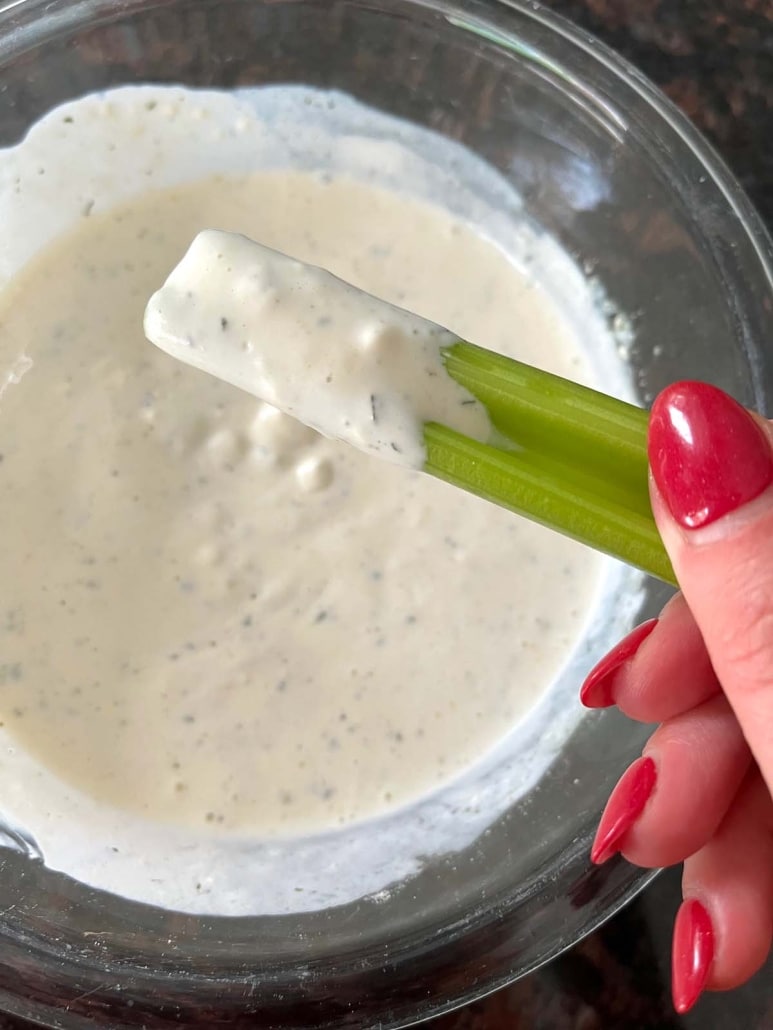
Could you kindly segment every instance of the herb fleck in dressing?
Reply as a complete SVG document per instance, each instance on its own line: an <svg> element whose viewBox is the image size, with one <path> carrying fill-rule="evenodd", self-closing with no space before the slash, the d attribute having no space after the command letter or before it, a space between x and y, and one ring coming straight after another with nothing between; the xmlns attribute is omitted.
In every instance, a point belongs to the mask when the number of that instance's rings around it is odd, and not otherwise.
<svg viewBox="0 0 773 1030"><path fill-rule="evenodd" d="M423 423L436 421L476 439L486 440L492 430L484 407L445 373L442 351L457 339L450 332L433 323L361 291L320 268L302 263L240 235L212 230L201 232L161 290L152 297L146 310L145 329L148 338L167 353L259 397L324 434L412 469L424 465Z"/></svg>
<svg viewBox="0 0 773 1030"><path fill-rule="evenodd" d="M109 212L93 209L74 231L33 260L1 297L3 367L15 368L20 354L35 362L22 381L2 392L1 576L8 589L0 616L0 719L15 742L75 789L125 811L215 834L282 834L328 828L387 811L435 788L488 751L540 697L580 636L598 586L602 562L594 553L407 468L377 462L145 344L141 327L144 303L203 225L217 225L256 237L490 348L513 352L512 325L518 325L518 356L578 379L582 362L572 330L545 294L498 249L441 208L339 175L265 171L242 178L206 179L133 199ZM235 295L251 284L235 281L233 303L205 308L208 331L234 343L234 356L251 358L243 304ZM341 311L322 306L316 328L376 354L385 328L378 318L354 320L342 335L334 324ZM371 389L357 418L368 429L387 423L387 401ZM391 429L378 444L402 449L412 464L411 434ZM327 369L346 376L344 360Z"/></svg>

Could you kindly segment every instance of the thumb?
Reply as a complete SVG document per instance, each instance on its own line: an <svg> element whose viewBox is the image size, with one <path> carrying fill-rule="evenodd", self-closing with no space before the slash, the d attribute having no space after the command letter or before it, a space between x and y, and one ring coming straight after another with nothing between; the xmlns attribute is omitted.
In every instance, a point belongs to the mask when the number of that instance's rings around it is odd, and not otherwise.
<svg viewBox="0 0 773 1030"><path fill-rule="evenodd" d="M714 386L696 382L680 382L664 390L654 403L648 430L653 512L685 598L700 631L717 675L767 783L773 794L773 486L773 437L768 426Z"/></svg>

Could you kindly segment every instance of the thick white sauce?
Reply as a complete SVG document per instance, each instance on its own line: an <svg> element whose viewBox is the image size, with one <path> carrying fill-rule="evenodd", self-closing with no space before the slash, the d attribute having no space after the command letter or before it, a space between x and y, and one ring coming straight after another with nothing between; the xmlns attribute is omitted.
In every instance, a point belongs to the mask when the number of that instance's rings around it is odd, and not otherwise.
<svg viewBox="0 0 773 1030"><path fill-rule="evenodd" d="M360 174L364 154L383 167L380 143L348 144L351 170L261 166L254 137L243 144L257 171L239 176L242 143L221 135L229 178L170 174L176 140L184 148L192 120L223 119L231 102L206 94L193 114L182 91L123 91L118 100L80 102L42 145L42 132L10 164L25 188L43 152L56 153L58 131L114 141L114 164L135 150L151 115L161 120L156 158L162 190L132 196L123 181L112 192L119 206L86 202L73 230L13 276L0 301L0 514L0 579L13 586L0 613L1 780L6 815L29 829L56 867L123 893L183 908L230 912L282 910L296 905L300 881L312 906L375 889L410 870L422 851L475 833L551 760L571 722L560 699L535 709L581 639L600 594L605 561L586 549L415 472L376 462L146 345L141 325L145 301L202 226L244 232L485 345L577 379L594 379L564 302L457 215L396 184L419 182L417 159L391 152L390 182ZM528 711L534 752L519 754L497 781L453 780L516 731ZM312 834L351 825L336 850L347 873L326 877ZM356 827L424 797L419 822L404 808L393 830ZM273 161L278 150L266 122L241 110L240 138L256 126ZM468 781L475 802L459 808Z"/></svg>
<svg viewBox="0 0 773 1030"><path fill-rule="evenodd" d="M580 360L570 334L503 254L442 213L388 193L302 174L257 176L230 184L211 180L140 199L107 215L85 219L74 234L45 253L7 290L0 312L5 345L34 361L24 389L5 393L2 420L14 429L4 445L0 499L4 523L4 581L17 584L5 627L2 670L4 722L16 738L86 792L159 819L264 833L319 828L368 816L416 797L483 754L546 689L579 635L599 582L598 555L438 482L372 461L147 346L142 334L143 303L200 219L242 224L292 251L315 249L373 289L409 294L418 310L438 310L450 325L501 348L507 345L508 307L518 294L519 331L566 368ZM411 281L404 272L410 260L426 266L443 240L446 281ZM368 216L371 243L363 254L346 231L355 195ZM317 211L336 225L335 237L325 236ZM475 294L501 297L482 311Z"/></svg>
<svg viewBox="0 0 773 1030"><path fill-rule="evenodd" d="M166 353L255 395L329 437L342 440L369 454L417 470L426 462L423 423L435 421L477 440L487 441L492 430L485 408L446 373L442 352L459 338L443 327L358 289L321 268L299 261L239 234L210 230L200 233L162 288L149 301L144 320L146 336Z"/></svg>

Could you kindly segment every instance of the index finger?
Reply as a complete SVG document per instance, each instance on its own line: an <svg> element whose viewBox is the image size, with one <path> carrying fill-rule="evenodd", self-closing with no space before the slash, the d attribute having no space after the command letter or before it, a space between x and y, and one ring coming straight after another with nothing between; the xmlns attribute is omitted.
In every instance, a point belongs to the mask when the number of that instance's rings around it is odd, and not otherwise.
<svg viewBox="0 0 773 1030"><path fill-rule="evenodd" d="M773 783L773 485L773 453L769 437L755 418L722 391L702 383L680 383L668 388L656 400L651 417L649 441L653 511L689 608L700 630L717 677L734 711L770 790Z"/></svg>

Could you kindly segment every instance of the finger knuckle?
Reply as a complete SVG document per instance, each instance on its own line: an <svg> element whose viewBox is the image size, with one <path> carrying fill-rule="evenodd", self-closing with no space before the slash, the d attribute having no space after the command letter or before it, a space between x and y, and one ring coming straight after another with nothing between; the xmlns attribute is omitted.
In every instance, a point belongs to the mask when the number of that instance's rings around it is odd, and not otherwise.
<svg viewBox="0 0 773 1030"><path fill-rule="evenodd" d="M753 694L765 690L773 691L773 588L773 584L767 584L757 587L747 584L738 594L738 606L722 632L718 652L721 657L721 664L732 676L737 688Z"/></svg>

